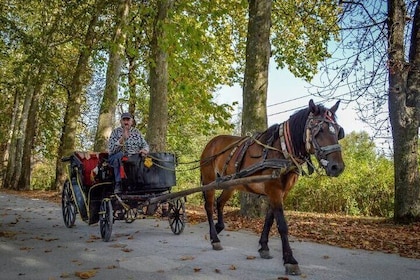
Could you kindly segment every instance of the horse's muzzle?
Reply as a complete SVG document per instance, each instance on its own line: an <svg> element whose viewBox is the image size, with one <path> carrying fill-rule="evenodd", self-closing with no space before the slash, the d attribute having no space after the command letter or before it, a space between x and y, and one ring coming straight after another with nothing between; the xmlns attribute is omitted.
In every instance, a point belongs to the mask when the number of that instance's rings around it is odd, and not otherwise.
<svg viewBox="0 0 420 280"><path fill-rule="evenodd" d="M337 177L343 172L345 167L344 163L338 163L333 161L329 161L324 167L327 175L333 177Z"/></svg>

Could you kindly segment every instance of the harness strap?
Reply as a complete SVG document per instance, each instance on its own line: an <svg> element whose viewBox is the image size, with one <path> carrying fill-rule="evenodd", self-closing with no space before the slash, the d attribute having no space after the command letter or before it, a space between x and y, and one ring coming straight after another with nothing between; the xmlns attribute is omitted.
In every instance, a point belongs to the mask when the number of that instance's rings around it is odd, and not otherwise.
<svg viewBox="0 0 420 280"><path fill-rule="evenodd" d="M236 173L238 173L242 165L243 161L243 159L248 148L252 143L253 142L253 138L251 137L252 138L247 138L247 140L241 148L238 155L237 160L235 163L236 171Z"/></svg>
<svg viewBox="0 0 420 280"><path fill-rule="evenodd" d="M282 152L285 157L285 158L289 158L289 155L286 143L284 129L284 123L281 123L279 126L279 136L280 144Z"/></svg>
<svg viewBox="0 0 420 280"><path fill-rule="evenodd" d="M248 137L245 137L236 143L236 146L233 147L228 157L227 158L222 171L221 175L222 177L225 173L227 169L229 163L234 154L237 150L243 143L249 139ZM242 149L243 151L243 146Z"/></svg>
<svg viewBox="0 0 420 280"><path fill-rule="evenodd" d="M286 138L285 136L286 141L286 145L288 150L291 155L295 155L295 153L293 145L291 141L290 127L289 122L290 121L286 121L285 124L285 133L284 131Z"/></svg>
<svg viewBox="0 0 420 280"><path fill-rule="evenodd" d="M248 168L232 174L224 176L218 178L217 181L220 182L231 180L237 178L241 178L249 176L255 173L256 172L267 168L278 169L283 170L280 172L284 172L286 170L294 169L294 167L292 166L290 161L285 159L266 159L268 160L258 162L254 164Z"/></svg>

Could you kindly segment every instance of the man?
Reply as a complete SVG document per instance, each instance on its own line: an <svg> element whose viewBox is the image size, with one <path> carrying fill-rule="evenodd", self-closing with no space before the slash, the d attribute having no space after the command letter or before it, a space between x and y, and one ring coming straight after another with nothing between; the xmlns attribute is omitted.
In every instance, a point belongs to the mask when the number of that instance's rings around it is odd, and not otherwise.
<svg viewBox="0 0 420 280"><path fill-rule="evenodd" d="M141 156L145 156L149 151L149 146L138 129L133 127L133 116L129 113L123 113L120 120L121 126L114 129L111 134L109 140L108 145L109 157L109 161L114 170L115 184L114 193L119 194L121 193L121 176L120 169L122 164L121 160L123 156L128 156L136 154L140 154Z"/></svg>

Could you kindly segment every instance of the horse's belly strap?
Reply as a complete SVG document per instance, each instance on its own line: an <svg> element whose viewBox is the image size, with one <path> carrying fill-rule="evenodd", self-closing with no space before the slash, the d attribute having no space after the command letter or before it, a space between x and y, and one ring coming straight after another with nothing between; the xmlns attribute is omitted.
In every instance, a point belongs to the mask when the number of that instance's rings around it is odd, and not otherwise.
<svg viewBox="0 0 420 280"><path fill-rule="evenodd" d="M225 181L234 179L247 177L252 175L256 172L265 169L282 169L282 171L288 170L292 165L292 163L290 160L282 159L266 159L255 164L234 174L226 175L218 178L217 181Z"/></svg>

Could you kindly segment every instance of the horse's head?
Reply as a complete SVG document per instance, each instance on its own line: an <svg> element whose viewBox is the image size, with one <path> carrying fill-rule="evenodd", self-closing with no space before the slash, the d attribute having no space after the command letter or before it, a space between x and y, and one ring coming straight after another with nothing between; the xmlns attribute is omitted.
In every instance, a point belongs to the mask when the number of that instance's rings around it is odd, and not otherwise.
<svg viewBox="0 0 420 280"><path fill-rule="evenodd" d="M315 105L312 99L309 102L309 115L305 127L304 140L307 152L314 154L321 165L325 169L328 176L338 177L343 171L345 166L342 158L341 147L337 140L344 138L344 131L342 127L336 123L335 112L337 111L340 101L337 102L334 106L329 109L322 106Z"/></svg>

